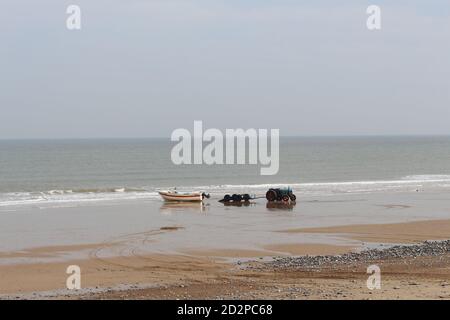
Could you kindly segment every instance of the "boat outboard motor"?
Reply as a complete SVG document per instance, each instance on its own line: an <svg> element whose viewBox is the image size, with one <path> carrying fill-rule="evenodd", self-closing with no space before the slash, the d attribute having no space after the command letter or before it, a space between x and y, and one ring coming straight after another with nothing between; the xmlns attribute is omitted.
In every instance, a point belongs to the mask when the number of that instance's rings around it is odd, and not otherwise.
<svg viewBox="0 0 450 320"><path fill-rule="evenodd" d="M202 193L202 199L206 198L209 199L210 198L210 194Z"/></svg>

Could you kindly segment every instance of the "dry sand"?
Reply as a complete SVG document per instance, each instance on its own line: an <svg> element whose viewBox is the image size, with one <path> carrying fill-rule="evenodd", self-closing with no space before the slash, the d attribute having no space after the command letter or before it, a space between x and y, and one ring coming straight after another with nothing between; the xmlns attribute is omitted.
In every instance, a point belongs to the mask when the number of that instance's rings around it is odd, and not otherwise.
<svg viewBox="0 0 450 320"><path fill-rule="evenodd" d="M37 293L32 295L22 293L65 288L66 272L67 263L0 267L2 293L10 293L3 298L97 299L417 299L450 299L450 256L446 256L408 260L395 260L378 262L382 269L382 289L370 291L366 286L366 265L338 266L332 270L328 269L312 271L304 270L243 270L229 264L218 263L211 260L172 256L154 256L143 259L131 258L122 258L102 260L72 261L71 264L79 264L82 270L82 286L92 288L81 292L73 291L56 291L51 295ZM105 290L96 290L97 286Z"/></svg>
<svg viewBox="0 0 450 320"><path fill-rule="evenodd" d="M404 223L386 224L349 225L343 226L326 227L316 228L305 228L284 230L281 232L294 233L312 233L337 234L343 237L349 238L366 242L389 243L415 243L427 240L442 240L450 238L450 220L431 220L429 221L421 221Z"/></svg>
<svg viewBox="0 0 450 320"><path fill-rule="evenodd" d="M66 280L69 275L65 273L69 265L78 265L81 269L81 280L83 288L107 287L122 284L132 284L167 285L178 284L186 279L195 280L205 280L215 277L218 272L230 268L230 265L212 261L208 259L203 259L179 255L154 255L141 257L137 256L108 258L94 258L54 263L44 263L0 266L0 294L14 294L66 289Z"/></svg>

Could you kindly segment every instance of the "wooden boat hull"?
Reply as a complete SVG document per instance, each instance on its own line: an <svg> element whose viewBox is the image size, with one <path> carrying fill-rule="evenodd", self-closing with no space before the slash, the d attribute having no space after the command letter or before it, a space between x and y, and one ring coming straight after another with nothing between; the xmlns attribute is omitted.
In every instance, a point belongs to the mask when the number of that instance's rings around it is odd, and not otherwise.
<svg viewBox="0 0 450 320"><path fill-rule="evenodd" d="M199 202L203 201L203 197L201 193L195 193L187 194L171 192L160 191L159 193L162 198L166 201L187 202Z"/></svg>

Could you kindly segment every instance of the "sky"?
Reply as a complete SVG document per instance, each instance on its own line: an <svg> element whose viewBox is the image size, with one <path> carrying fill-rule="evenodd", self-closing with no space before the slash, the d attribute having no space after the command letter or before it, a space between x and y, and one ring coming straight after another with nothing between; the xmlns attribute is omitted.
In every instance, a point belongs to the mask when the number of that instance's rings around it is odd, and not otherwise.
<svg viewBox="0 0 450 320"><path fill-rule="evenodd" d="M450 4L448 0L348 1L254 0L63 0L3 0L0 15L0 139L52 138L161 137L169 137L176 128L193 129L193 120L202 120L205 128L255 128L280 129L281 136L350 135L392 135L450 134ZM66 29L66 8L72 4L80 5L82 30ZM366 26L367 7L374 4L381 7L381 30L369 31Z"/></svg>

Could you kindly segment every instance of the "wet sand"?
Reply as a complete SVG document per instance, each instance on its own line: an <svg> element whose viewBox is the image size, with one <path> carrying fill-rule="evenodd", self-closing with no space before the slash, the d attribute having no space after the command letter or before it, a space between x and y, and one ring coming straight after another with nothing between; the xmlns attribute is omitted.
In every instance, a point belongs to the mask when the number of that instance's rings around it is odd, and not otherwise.
<svg viewBox="0 0 450 320"><path fill-rule="evenodd" d="M299 256L306 255L313 255L311 256L320 255L338 255L354 251L358 248L354 246L342 246L322 244L303 244L277 244L265 246L265 249L272 251L272 252L281 253L285 255Z"/></svg>
<svg viewBox="0 0 450 320"><path fill-rule="evenodd" d="M300 255L317 255L340 254L349 252L355 249L355 247L349 246L342 246L322 244L315 244L305 243L307 244L298 243L296 244L276 244L264 246L261 250L230 249L203 250L195 250L185 251L184 253L189 255L201 257L226 258L253 258L273 256Z"/></svg>
<svg viewBox="0 0 450 320"><path fill-rule="evenodd" d="M293 206L269 205L262 198L247 206L224 206L213 197L204 204L173 205L153 200L125 201L117 203L96 203L82 206L65 204L60 207L35 206L19 207L12 211L0 211L0 254L0 264L47 262L57 262L40 256L34 259L33 252L24 253L22 257L11 258L10 253L37 248L99 244L106 244L99 254L111 257L125 255L127 251L139 251L140 255L173 254L194 251L227 250L272 251L274 245L318 244L357 247L361 246L364 239L333 234L329 232L277 232L285 230L317 229L340 226L381 225L447 219L450 215L450 194L412 193L408 194L393 194L343 195L322 197L304 196ZM73 249L64 255L53 256L61 261L86 258L88 250L78 253ZM411 230L418 240L429 239L434 233L424 233L420 230ZM395 230L380 236L388 238ZM443 235L444 231L436 234L438 239ZM381 234L384 230L375 230L375 234ZM365 232L367 237L377 236ZM111 242L117 245L111 248Z"/></svg>
<svg viewBox="0 0 450 320"><path fill-rule="evenodd" d="M31 259L36 258L48 258L53 257L71 252L80 252L86 250L91 250L99 247L102 244L85 244L81 245L75 245L53 246L41 247L25 249L18 251L0 252L0 259L11 258L27 258Z"/></svg>

